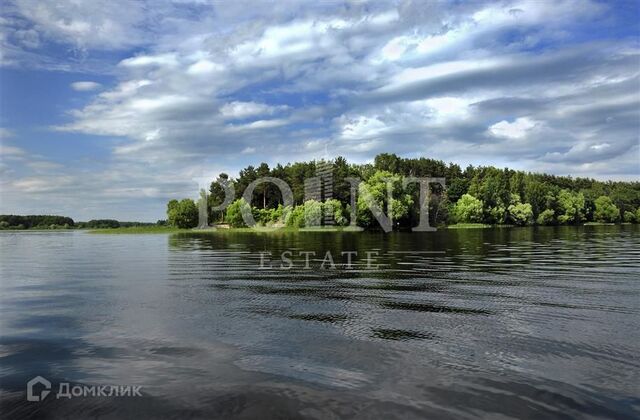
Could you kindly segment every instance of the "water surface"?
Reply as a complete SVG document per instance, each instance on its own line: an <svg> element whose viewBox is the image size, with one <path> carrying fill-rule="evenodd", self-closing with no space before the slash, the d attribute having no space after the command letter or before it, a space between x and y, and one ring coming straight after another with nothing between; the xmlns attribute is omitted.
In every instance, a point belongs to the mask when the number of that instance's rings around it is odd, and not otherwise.
<svg viewBox="0 0 640 420"><path fill-rule="evenodd" d="M332 233L328 232L143 235L98 235L81 232L0 232L0 406L4 418L44 417L221 418L542 418L637 418L640 414L640 336L640 227L634 226L453 230L424 234ZM41 402L25 401L25 383L37 374L57 383L142 386L142 398L56 398L52 395ZM293 268L281 270L281 252L291 251ZM344 266L347 251L354 252L351 269ZM302 252L311 252L308 270ZM329 250L335 269L325 258Z"/></svg>

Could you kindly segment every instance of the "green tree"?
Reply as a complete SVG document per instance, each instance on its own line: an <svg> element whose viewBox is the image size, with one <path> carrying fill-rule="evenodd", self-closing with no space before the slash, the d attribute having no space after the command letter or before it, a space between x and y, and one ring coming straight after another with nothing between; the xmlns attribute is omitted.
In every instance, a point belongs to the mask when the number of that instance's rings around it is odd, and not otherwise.
<svg viewBox="0 0 640 420"><path fill-rule="evenodd" d="M634 183L614 182L616 183L609 183L610 189L608 196L610 196L613 203L622 211L632 211L640 206L640 183Z"/></svg>
<svg viewBox="0 0 640 420"><path fill-rule="evenodd" d="M555 223L555 214L554 210L550 209L546 209L540 213L535 222L539 225L551 225Z"/></svg>
<svg viewBox="0 0 640 420"><path fill-rule="evenodd" d="M86 223L86 227L93 228L105 229L108 228L117 228L121 226L120 222L116 220L112 219L92 219Z"/></svg>
<svg viewBox="0 0 640 420"><path fill-rule="evenodd" d="M635 223L636 221L636 214L630 211L625 211L623 220L627 223Z"/></svg>
<svg viewBox="0 0 640 420"><path fill-rule="evenodd" d="M469 194L464 194L455 205L453 211L456 222L461 223L480 223L483 219L483 202L480 200Z"/></svg>
<svg viewBox="0 0 640 420"><path fill-rule="evenodd" d="M445 223L449 217L449 209L451 206L448 195L446 192L443 191L439 193L431 193L429 199L429 210L430 222L431 226L436 226L440 224Z"/></svg>
<svg viewBox="0 0 640 420"><path fill-rule="evenodd" d="M519 171L514 173L511 177L509 182L510 186L510 192L517 195L520 201L525 200L526 181L526 177L524 172Z"/></svg>
<svg viewBox="0 0 640 420"><path fill-rule="evenodd" d="M179 202L176 200L171 200L168 205L167 215L169 224L181 228L193 228L197 226L198 222L198 209L194 201L190 199L184 199Z"/></svg>
<svg viewBox="0 0 640 420"><path fill-rule="evenodd" d="M601 195L607 195L602 185L597 185L591 188L581 190L585 198L584 219L591 221L595 220L595 202Z"/></svg>
<svg viewBox="0 0 640 420"><path fill-rule="evenodd" d="M509 214L514 224L522 226L525 225L530 225L533 221L533 210L531 210L531 204L527 203L520 203L518 204L513 204L509 206Z"/></svg>
<svg viewBox="0 0 640 420"><path fill-rule="evenodd" d="M518 201L508 207L509 218L514 224L522 226L523 225L527 225L532 223L534 219L532 207L529 203L520 203L518 199Z"/></svg>
<svg viewBox="0 0 640 420"><path fill-rule="evenodd" d="M381 171L385 171L389 172L396 173L400 172L400 166L402 159L395 154L381 153L376 156L374 160L374 166L376 170Z"/></svg>
<svg viewBox="0 0 640 420"><path fill-rule="evenodd" d="M509 185L509 175L507 170L503 171L499 169L491 167L487 167L476 173L471 183L469 190L469 194L479 198L483 203L484 211L484 221L487 223L505 223L507 214L507 208L510 203L511 195Z"/></svg>
<svg viewBox="0 0 640 420"><path fill-rule="evenodd" d="M374 227L377 221L368 205L372 203L377 206L380 210L391 218L395 224L402 219L408 217L410 209L413 203L411 195L406 193L402 187L402 177L387 171L376 171L368 180L360 184L357 202L358 224L364 227ZM388 188L388 182L391 186L391 199L389 199Z"/></svg>
<svg viewBox="0 0 640 420"><path fill-rule="evenodd" d="M256 180L258 176L255 167L250 165L246 168L239 171L239 175L235 183L235 192L238 199L243 197L244 192L248 185L252 182ZM252 205L256 206L257 202L252 201Z"/></svg>
<svg viewBox="0 0 640 420"><path fill-rule="evenodd" d="M224 211L216 211L212 210L212 207L216 207L221 205L224 201L225 197L225 193L224 188L225 184L233 182L226 173L221 173L216 180L210 184L209 196L208 201L209 213L209 217L211 221L222 221L224 218Z"/></svg>
<svg viewBox="0 0 640 420"><path fill-rule="evenodd" d="M321 224L323 213L323 204L315 200L308 200L303 203L304 213L304 226L313 227L320 226Z"/></svg>
<svg viewBox="0 0 640 420"><path fill-rule="evenodd" d="M531 204L534 217L537 217L545 208L547 200L547 196L549 193L549 189L547 185L534 179L534 178L530 176L526 178L524 188L524 201Z"/></svg>
<svg viewBox="0 0 640 420"><path fill-rule="evenodd" d="M251 211L251 207L243 198L236 200L227 207L226 212L226 220L229 225L233 227L242 227L246 226L244 220L242 216L242 212L243 208L247 211Z"/></svg>
<svg viewBox="0 0 640 420"><path fill-rule="evenodd" d="M610 197L606 196L599 196L595 201L595 205L594 220L601 222L615 222L619 219L620 213L618 208L612 201Z"/></svg>
<svg viewBox="0 0 640 420"><path fill-rule="evenodd" d="M446 189L448 198L451 202L457 202L462 195L466 193L469 187L469 180L462 178L456 178L451 180L452 181L447 180L447 185Z"/></svg>
<svg viewBox="0 0 640 420"><path fill-rule="evenodd" d="M558 221L563 224L567 224L578 223L584 220L585 199L583 193L578 193L563 189L558 193L558 204L560 213L558 217Z"/></svg>
<svg viewBox="0 0 640 420"><path fill-rule="evenodd" d="M285 226L290 227L297 228L304 227L304 206L302 205L292 207L285 207L284 212L284 218Z"/></svg>
<svg viewBox="0 0 640 420"><path fill-rule="evenodd" d="M333 196L342 203L346 204L350 203L351 185L346 180L346 178L358 175L351 172L351 168L344 157L339 156L334 160L333 178L334 182L333 187Z"/></svg>
<svg viewBox="0 0 640 420"><path fill-rule="evenodd" d="M261 197L262 207L264 210L267 206L267 199L269 192L269 190L272 184L267 182L263 182L260 187L261 187L260 197ZM262 162L256 171L258 178L267 177L270 175L270 170L268 164Z"/></svg>
<svg viewBox="0 0 640 420"><path fill-rule="evenodd" d="M169 201L167 205L167 214L178 207L179 203L179 201L175 199L173 199Z"/></svg>
<svg viewBox="0 0 640 420"><path fill-rule="evenodd" d="M485 209L485 216L484 218L487 223L496 224L501 224L507 222L507 208L501 203L499 203L494 206L489 207Z"/></svg>
<svg viewBox="0 0 640 420"><path fill-rule="evenodd" d="M348 224L348 220L346 217L345 210L340 201L336 199L331 199L323 202L323 213L332 215L334 221L336 225L341 226L345 226Z"/></svg>

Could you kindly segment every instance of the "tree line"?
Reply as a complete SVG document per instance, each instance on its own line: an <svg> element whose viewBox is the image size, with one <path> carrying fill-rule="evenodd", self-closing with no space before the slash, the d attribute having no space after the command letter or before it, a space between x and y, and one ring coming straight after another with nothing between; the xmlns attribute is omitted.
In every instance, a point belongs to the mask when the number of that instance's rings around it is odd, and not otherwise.
<svg viewBox="0 0 640 420"><path fill-rule="evenodd" d="M64 216L44 215L0 215L0 230L5 229L17 230L30 229L97 229L129 227L163 225L167 222L161 219L156 223L134 222L125 222L112 219L93 219L86 222L75 222L72 218Z"/></svg>
<svg viewBox="0 0 640 420"><path fill-rule="evenodd" d="M640 221L640 182L599 181L588 178L577 178L496 168L489 166L468 166L463 169L457 164L426 158L402 158L394 154L383 153L376 156L372 164L350 164L341 156L329 162L333 168L333 198L325 202L305 201L305 180L316 176L316 168L325 161L298 162L270 167L265 163L243 168L235 179L222 172L210 185L208 201L210 223L226 223L235 227L244 226L241 209L250 210L256 221L262 225L302 227L312 225L327 212L333 216L336 225L348 225L352 214L349 177L361 178L356 201L358 225L367 228L375 228L377 223L363 198L365 192L393 219L395 228L406 228L417 225L420 215L419 185L414 183L403 186L403 177L442 177L446 179L446 187L433 183L430 188L429 219L431 226L467 223L529 225L579 224L589 222L614 223L618 222L635 223ZM198 207L192 199L170 200L167 210L168 224L180 227L195 227L198 222ZM277 186L271 183L261 183L247 203L242 197L247 186L260 177L275 177L286 181L293 193L293 206L284 206L282 195ZM236 192L233 203L224 210L212 210L225 200L224 184L231 184ZM392 181L393 198L388 201L386 181Z"/></svg>
<svg viewBox="0 0 640 420"><path fill-rule="evenodd" d="M158 221L157 223L135 222L120 221L112 219L93 219L86 222L76 222L76 227L82 229L86 228L91 229L101 229L116 228L129 227L152 226L161 224L165 221Z"/></svg>
<svg viewBox="0 0 640 420"><path fill-rule="evenodd" d="M24 216L18 215L0 215L0 229L63 229L75 227L75 224L72 218L63 216L45 215L28 215Z"/></svg>

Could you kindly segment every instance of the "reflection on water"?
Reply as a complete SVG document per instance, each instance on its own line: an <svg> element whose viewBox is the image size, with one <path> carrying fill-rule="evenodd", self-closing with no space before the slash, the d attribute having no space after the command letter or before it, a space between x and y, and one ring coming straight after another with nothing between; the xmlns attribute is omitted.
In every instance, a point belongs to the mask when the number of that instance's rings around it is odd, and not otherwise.
<svg viewBox="0 0 640 420"><path fill-rule="evenodd" d="M273 233L221 232L213 234L139 235L93 235L80 232L0 232L0 400L3 417L49 416L53 417L250 418L293 417L313 418L520 417L639 417L640 394L637 382L640 348L640 230L638 226L581 227L456 230L422 234L331 233L327 232ZM25 383L38 374L55 383L142 385L143 398L49 398L39 403L25 402ZM279 269L283 251L292 251L293 269ZM328 250L335 261L336 269L320 269ZM366 251L375 251L375 269L367 269ZM261 252L269 252L270 269L260 269ZM352 268L346 267L346 251L354 252ZM306 270L303 252L313 252Z"/></svg>

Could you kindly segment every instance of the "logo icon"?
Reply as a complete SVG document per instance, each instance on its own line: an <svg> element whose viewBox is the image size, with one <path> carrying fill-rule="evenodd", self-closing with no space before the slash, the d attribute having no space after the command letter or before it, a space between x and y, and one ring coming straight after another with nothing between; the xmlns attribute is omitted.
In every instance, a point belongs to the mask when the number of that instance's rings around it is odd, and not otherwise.
<svg viewBox="0 0 640 420"><path fill-rule="evenodd" d="M44 378L40 376L36 376L27 383L27 401L37 402L43 400L50 392L51 386L51 382ZM43 387L38 394L36 388L39 384Z"/></svg>

